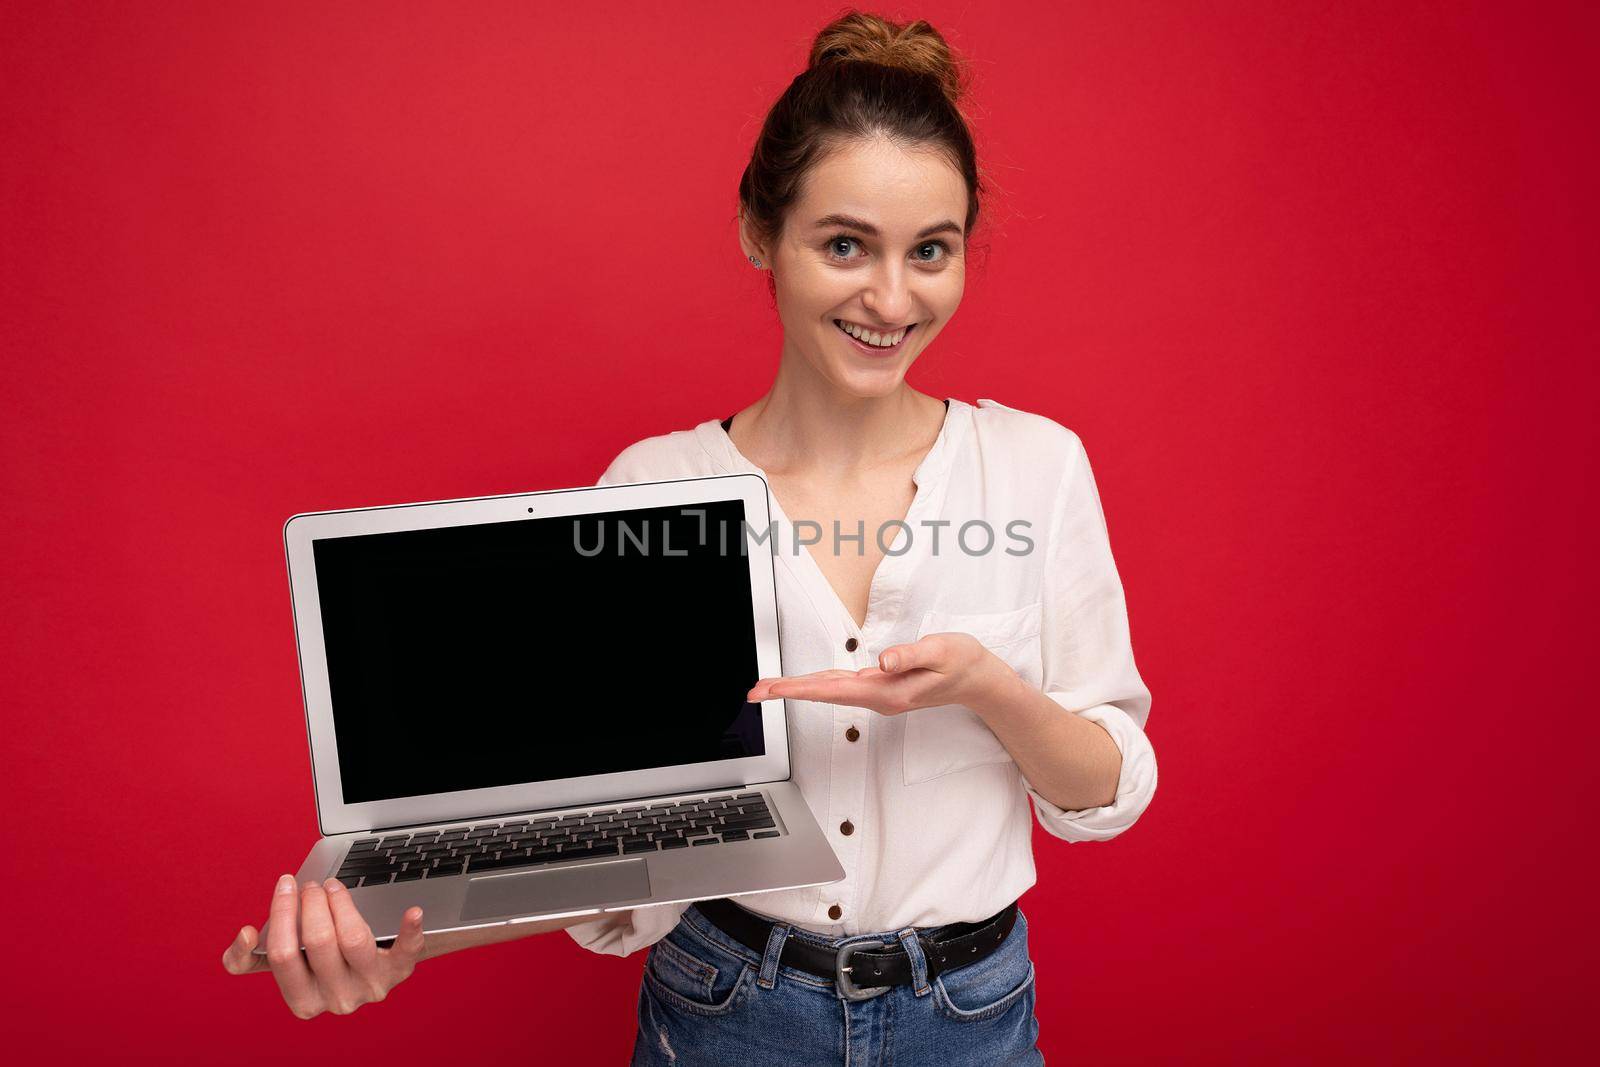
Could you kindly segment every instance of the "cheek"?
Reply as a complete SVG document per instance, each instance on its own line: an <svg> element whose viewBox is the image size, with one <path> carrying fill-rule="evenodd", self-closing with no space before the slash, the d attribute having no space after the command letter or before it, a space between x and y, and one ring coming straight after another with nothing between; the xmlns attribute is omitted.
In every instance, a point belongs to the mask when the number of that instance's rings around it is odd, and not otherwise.
<svg viewBox="0 0 1600 1067"><path fill-rule="evenodd" d="M778 307L781 323L787 331L815 331L821 326L832 326L827 320L829 311L848 299L849 293L835 285L831 286L816 277L791 277L783 279L778 288Z"/></svg>

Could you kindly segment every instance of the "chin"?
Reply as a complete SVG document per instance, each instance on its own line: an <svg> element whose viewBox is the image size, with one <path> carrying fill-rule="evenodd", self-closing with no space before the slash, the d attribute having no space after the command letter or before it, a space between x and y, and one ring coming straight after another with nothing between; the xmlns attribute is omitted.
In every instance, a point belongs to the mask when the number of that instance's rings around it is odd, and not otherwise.
<svg viewBox="0 0 1600 1067"><path fill-rule="evenodd" d="M847 392L861 399L873 399L891 395L902 385L905 376L899 367L886 367L880 370L862 370L858 368L847 369L842 375L835 377L835 381Z"/></svg>

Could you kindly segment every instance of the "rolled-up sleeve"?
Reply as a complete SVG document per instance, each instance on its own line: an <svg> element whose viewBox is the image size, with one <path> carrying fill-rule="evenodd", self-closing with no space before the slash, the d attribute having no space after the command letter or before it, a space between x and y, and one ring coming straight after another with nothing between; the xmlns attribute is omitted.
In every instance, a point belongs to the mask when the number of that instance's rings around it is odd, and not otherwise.
<svg viewBox="0 0 1600 1067"><path fill-rule="evenodd" d="M606 914L597 919L566 927L566 932L581 946L596 953L625 956L660 940L675 927L689 906L688 902L637 907L629 911Z"/></svg>
<svg viewBox="0 0 1600 1067"><path fill-rule="evenodd" d="M1121 752L1120 778L1112 804L1075 811L1062 809L1044 798L1023 779L1041 826L1054 836L1072 842L1108 840L1130 827L1150 804L1157 784L1157 759L1144 729L1152 699L1135 666L1123 588L1111 553L1107 523L1082 440L1069 431L1068 456L1056 497L1048 538L1042 602L1043 692L1063 708L1103 727Z"/></svg>

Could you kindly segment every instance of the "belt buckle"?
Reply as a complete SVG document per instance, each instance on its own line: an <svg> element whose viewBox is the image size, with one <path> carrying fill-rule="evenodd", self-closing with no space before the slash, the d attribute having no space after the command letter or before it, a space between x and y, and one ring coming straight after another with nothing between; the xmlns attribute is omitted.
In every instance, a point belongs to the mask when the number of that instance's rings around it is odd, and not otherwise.
<svg viewBox="0 0 1600 1067"><path fill-rule="evenodd" d="M868 987L858 987L849 976L851 969L849 961L856 950L889 948L889 944L879 941L864 941L844 944L837 949L835 968L835 976L838 989L845 999L852 1001L862 1001L871 999L890 990L894 986Z"/></svg>

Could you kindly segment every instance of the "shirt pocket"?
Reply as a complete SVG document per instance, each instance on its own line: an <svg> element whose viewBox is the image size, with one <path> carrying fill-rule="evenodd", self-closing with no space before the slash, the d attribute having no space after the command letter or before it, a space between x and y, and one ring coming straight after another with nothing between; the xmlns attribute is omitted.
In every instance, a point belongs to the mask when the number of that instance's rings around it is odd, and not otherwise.
<svg viewBox="0 0 1600 1067"><path fill-rule="evenodd" d="M953 704L915 709L905 714L903 773L905 785L915 784L972 767L1013 761L1011 755L977 714L965 705ZM1036 602L1015 610L981 613L927 612L917 630L917 638L940 632L968 633L1015 670L1029 685L1041 686L1043 673L1041 638L1042 603Z"/></svg>

